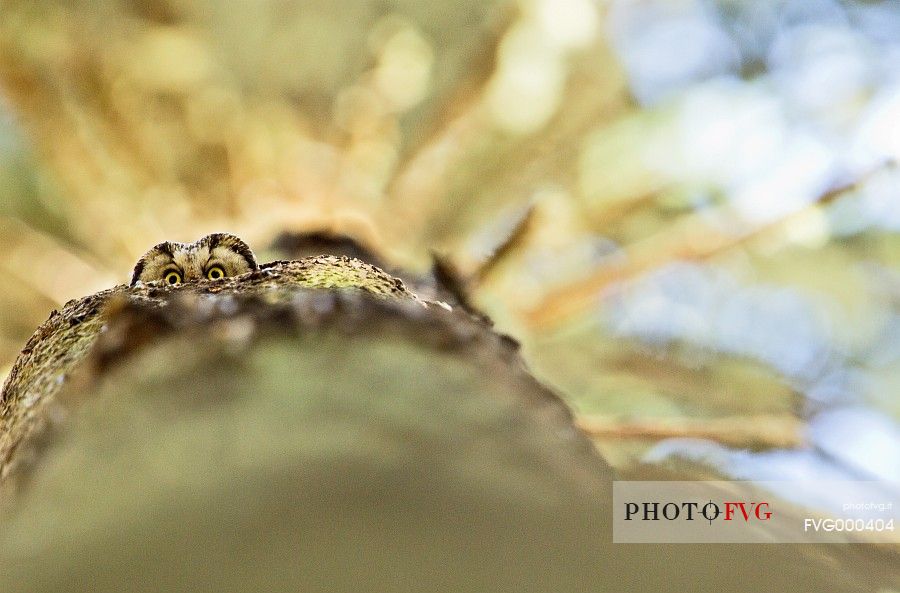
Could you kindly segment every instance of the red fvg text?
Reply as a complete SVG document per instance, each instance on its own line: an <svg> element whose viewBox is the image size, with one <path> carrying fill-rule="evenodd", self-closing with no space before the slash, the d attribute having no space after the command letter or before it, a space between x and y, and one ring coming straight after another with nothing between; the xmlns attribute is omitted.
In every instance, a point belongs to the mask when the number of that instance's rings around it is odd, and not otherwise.
<svg viewBox="0 0 900 593"><path fill-rule="evenodd" d="M711 501L706 503L690 502L669 502L663 503L655 502L625 502L625 520L657 521L662 520L672 521L681 519L690 521L700 519L709 521L720 520L730 521L735 520L742 520L746 522L753 520L767 521L773 516L768 502L724 501L720 503Z"/></svg>

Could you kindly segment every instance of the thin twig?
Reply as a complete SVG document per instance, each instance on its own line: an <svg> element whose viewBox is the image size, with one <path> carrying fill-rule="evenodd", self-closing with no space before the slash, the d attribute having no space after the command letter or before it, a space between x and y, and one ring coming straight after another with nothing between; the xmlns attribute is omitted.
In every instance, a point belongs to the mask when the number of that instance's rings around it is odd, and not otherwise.
<svg viewBox="0 0 900 593"><path fill-rule="evenodd" d="M752 449L796 448L805 445L804 425L798 418L788 415L763 415L694 419L683 418L673 419L649 419L634 421L625 421L612 417L592 415L579 417L576 424L592 438L618 440L628 439L659 440L670 438L697 438L710 440L727 446Z"/></svg>
<svg viewBox="0 0 900 593"><path fill-rule="evenodd" d="M609 265L598 269L585 279L561 288L545 296L538 305L524 312L523 316L526 323L533 328L545 328L554 326L592 307L601 291L612 283L631 279L648 271L675 260L702 261L770 234L780 232L793 223L843 196L858 190L877 174L894 167L896 163L888 162L874 169L853 182L836 187L824 193L809 205L771 223L734 235L725 234L709 227L698 215L687 217L681 224L626 248L626 256L620 264Z"/></svg>

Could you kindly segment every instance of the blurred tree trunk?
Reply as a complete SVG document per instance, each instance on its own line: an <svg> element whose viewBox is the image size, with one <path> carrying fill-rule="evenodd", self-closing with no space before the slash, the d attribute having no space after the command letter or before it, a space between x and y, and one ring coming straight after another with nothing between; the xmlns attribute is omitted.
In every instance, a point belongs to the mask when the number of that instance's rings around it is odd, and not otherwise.
<svg viewBox="0 0 900 593"><path fill-rule="evenodd" d="M564 404L525 373L513 345L466 315L340 295L300 293L287 306L249 299L225 315L194 303L157 308L133 305L119 311L74 380L42 412L63 419L34 432L17 453L31 449L38 458L11 521L0 532L0 557L5 568L0 589L12 591L69 590L115 591L342 590L545 590L579 590L602 574L603 564L594 564L606 516L611 472L576 429Z"/></svg>
<svg viewBox="0 0 900 593"><path fill-rule="evenodd" d="M563 402L527 375L512 343L464 313L322 291L299 292L287 285L280 297L225 295L169 301L165 307L131 304L115 311L92 353L59 395L42 409L49 422L17 450L32 453L27 486L0 530L0 590L23 592L71 590L112 591L615 591L687 590L866 591L891 583L892 556L867 547L763 546L632 546L611 544L611 471L576 428Z"/></svg>

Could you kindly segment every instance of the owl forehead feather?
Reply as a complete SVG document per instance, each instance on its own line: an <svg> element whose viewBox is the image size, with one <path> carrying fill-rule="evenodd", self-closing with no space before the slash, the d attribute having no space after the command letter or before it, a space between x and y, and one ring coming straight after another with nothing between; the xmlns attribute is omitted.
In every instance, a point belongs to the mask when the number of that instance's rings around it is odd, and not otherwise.
<svg viewBox="0 0 900 593"><path fill-rule="evenodd" d="M205 245L211 253L218 247L224 247L242 256L247 262L251 269L257 269L257 264L253 252L245 242L236 236L228 233L213 233L202 238L197 243L201 245Z"/></svg>

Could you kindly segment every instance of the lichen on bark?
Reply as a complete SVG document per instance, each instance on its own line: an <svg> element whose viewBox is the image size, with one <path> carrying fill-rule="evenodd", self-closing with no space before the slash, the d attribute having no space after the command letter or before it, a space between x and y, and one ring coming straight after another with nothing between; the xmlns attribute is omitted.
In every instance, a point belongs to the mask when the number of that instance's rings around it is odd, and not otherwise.
<svg viewBox="0 0 900 593"><path fill-rule="evenodd" d="M464 310L422 301L382 271L349 259L315 258L273 264L258 272L219 283L114 288L71 303L52 316L32 338L4 392L7 468L0 536L0 590L30 591L331 591L366 590L534 591L702 590L869 591L896 583L889 573L893 551L861 546L715 546L624 546L612 544L611 485L616 476L574 424L568 406L527 372L515 342Z"/></svg>
<svg viewBox="0 0 900 593"><path fill-rule="evenodd" d="M159 285L117 286L67 303L36 330L13 365L0 393L0 482L14 468L17 444L26 436L45 422L43 409L59 391L75 368L80 364L106 326L110 312L132 303L163 307L173 299L205 296L223 302L231 297L257 295L273 302L289 300L297 290L314 288L360 290L379 297L415 301L427 307L396 278L373 266L352 258L328 256L317 256L294 261L282 261L265 264L256 272L218 282L202 282L173 287Z"/></svg>

